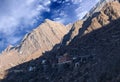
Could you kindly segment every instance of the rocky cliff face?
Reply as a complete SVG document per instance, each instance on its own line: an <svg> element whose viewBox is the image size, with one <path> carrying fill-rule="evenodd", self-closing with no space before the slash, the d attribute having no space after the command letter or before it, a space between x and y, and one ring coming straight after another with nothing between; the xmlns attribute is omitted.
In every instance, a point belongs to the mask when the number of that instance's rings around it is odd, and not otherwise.
<svg viewBox="0 0 120 82"><path fill-rule="evenodd" d="M30 33L25 36L20 45L19 47L18 45L18 52L21 54L26 55L30 55L34 53L39 50L39 54L41 54L45 52L46 51L48 51L52 49L55 44L60 43L60 42L62 38L68 31L64 25L57 23L54 22L50 20L46 19L44 23L40 25L37 29L35 29Z"/></svg>
<svg viewBox="0 0 120 82"><path fill-rule="evenodd" d="M11 46L11 45L6 48L5 51L4 50L0 56L0 69L1 71L4 66L4 69L7 69L24 62L29 60L34 59L40 56L46 51L48 51L52 49L54 45L61 42L59 41L61 41L63 37L68 31L65 26L59 23L52 21L48 19L46 19L44 23L43 23L31 32L29 34L25 35L24 39L22 40L21 44L15 47Z"/></svg>
<svg viewBox="0 0 120 82"><path fill-rule="evenodd" d="M72 25L72 26L70 30L71 33L70 38L68 42L68 43L71 42L72 39L79 34L79 29L81 29L84 21L80 20L76 22Z"/></svg>
<svg viewBox="0 0 120 82"><path fill-rule="evenodd" d="M88 26L86 32L85 30L85 34L97 29L101 28L103 26L108 24L109 22L110 24L110 21L117 19L120 17L120 3L119 5L118 1L113 1L115 2L111 2L106 4L105 5L101 10L100 12L95 12L91 17L89 21L90 22L91 22Z"/></svg>
<svg viewBox="0 0 120 82"><path fill-rule="evenodd" d="M33 82L86 82L120 82L120 53L120 4L119 2L116 0L106 4L98 11L93 13L84 21L77 21L76 23L67 26L69 30L69 31L62 25L49 20L48 20L37 28L40 30L35 30L26 36L18 47L14 48L10 48L6 49L6 51L11 52L15 50L18 55L18 51L19 53L19 60L20 58L24 61L27 56L28 60L30 56L30 58L34 58L33 56L37 57L36 54L40 54L41 56L41 53L47 50L49 52L45 52L44 55L39 58L35 60L30 61L14 67L14 68L8 70L8 74L5 76L7 76L2 82ZM60 42L60 40L64 41L61 43L68 42L68 44L61 47L57 48L53 45ZM1 59L5 57L10 58L9 56L14 56L12 55L4 55L6 56L1 57ZM59 62L60 58L65 56L66 57L62 59L63 63ZM55 50L51 48L54 46ZM68 57L66 61L65 60L68 55ZM59 28L54 28L56 27L61 27Z"/></svg>

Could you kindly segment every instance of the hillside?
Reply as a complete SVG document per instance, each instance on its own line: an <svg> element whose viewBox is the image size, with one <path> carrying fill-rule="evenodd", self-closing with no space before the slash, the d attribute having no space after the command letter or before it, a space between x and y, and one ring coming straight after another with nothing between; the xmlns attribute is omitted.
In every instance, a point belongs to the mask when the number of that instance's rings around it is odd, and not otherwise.
<svg viewBox="0 0 120 82"><path fill-rule="evenodd" d="M19 59L20 59L19 66L18 64L14 64L10 69L6 70L6 72L2 74L1 72L1 76L5 76L0 82L120 82L120 28L120 3L116 0L111 2L107 2L100 10L91 14L86 20L82 20L78 21L73 24L67 26L48 20L32 32L29 34L25 36L25 37L19 46L15 47L13 47L9 46L1 56L1 61L4 57L6 60L10 60L6 58L13 58L13 56ZM34 58L35 55L37 59ZM32 59L31 61L26 61L29 60ZM8 66L8 61L7 64Z"/></svg>
<svg viewBox="0 0 120 82"><path fill-rule="evenodd" d="M2 53L0 56L0 70L5 70L12 67L27 61L37 58L42 55L45 51L47 51L51 50L53 46L56 46L54 45L61 42L59 41L61 41L63 37L68 31L65 26L59 23L52 21L48 19L46 19L44 23L43 23L31 32L30 33L25 35L25 36L20 44L21 45L15 46L11 46L11 45L6 48Z"/></svg>

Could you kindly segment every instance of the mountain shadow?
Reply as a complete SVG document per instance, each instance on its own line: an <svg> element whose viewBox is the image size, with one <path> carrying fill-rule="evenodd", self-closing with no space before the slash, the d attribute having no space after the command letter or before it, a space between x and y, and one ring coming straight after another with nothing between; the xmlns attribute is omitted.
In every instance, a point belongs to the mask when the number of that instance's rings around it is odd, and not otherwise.
<svg viewBox="0 0 120 82"><path fill-rule="evenodd" d="M12 68L8 70L7 71L6 77L2 80L0 82L120 82L120 19L119 19L111 21L108 25L106 25L104 26L99 29L93 31L85 35L82 36L78 35L82 33L79 33L76 37L76 38L71 41L70 44L62 46L63 47L58 47L61 43L56 45L51 51L48 51L42 54L44 55L41 57L19 65Z"/></svg>

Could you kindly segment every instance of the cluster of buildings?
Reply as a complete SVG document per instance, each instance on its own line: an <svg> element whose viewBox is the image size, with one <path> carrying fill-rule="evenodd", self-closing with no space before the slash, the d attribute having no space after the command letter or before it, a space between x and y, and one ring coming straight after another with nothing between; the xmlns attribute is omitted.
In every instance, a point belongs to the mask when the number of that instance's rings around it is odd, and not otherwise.
<svg viewBox="0 0 120 82"><path fill-rule="evenodd" d="M53 68L55 68L59 70L72 68L72 69L76 68L75 69L88 62L92 60L93 60L93 56L92 55L80 56L75 56L73 57L67 54L62 55L64 56L58 56L55 62L54 60L49 61L45 59L42 60L42 63L44 70L45 71L49 69L50 69L50 65L52 69Z"/></svg>

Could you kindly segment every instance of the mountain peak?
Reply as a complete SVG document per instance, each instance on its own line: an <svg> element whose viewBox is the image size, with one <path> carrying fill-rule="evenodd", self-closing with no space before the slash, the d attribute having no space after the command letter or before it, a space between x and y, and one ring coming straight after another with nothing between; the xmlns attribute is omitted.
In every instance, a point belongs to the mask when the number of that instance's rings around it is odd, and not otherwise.
<svg viewBox="0 0 120 82"><path fill-rule="evenodd" d="M23 62L28 61L32 59L39 58L37 57L42 56L43 53L52 49L53 47L54 46L59 43L60 43L65 34L67 34L68 31L64 25L50 20L48 19L46 19L45 22L40 25L35 29L29 33L25 35L25 36L21 42L20 45L19 45L15 47L14 47L11 45L9 45L1 55L2 55L2 58L9 59L9 60L13 60L13 56L16 57L15 61L11 61L10 63L14 63L14 65L16 65L20 62ZM8 67L9 63L4 60L1 60L5 63L4 65ZM8 56L6 55L6 56L3 54L9 54Z"/></svg>
<svg viewBox="0 0 120 82"><path fill-rule="evenodd" d="M82 18L85 20L94 14L94 13L99 12L103 9L103 7L107 6L106 5L113 3L111 4L115 3L119 3L119 0L99 0L97 4ZM109 6L110 6L111 5L109 5Z"/></svg>
<svg viewBox="0 0 120 82"><path fill-rule="evenodd" d="M53 21L49 19L45 19L45 22L53 22Z"/></svg>
<svg viewBox="0 0 120 82"><path fill-rule="evenodd" d="M35 29L30 33L26 35L20 46L18 51L23 54L33 54L35 51L40 50L41 50L41 54L42 52L43 51L50 50L55 44L60 42L61 38L67 33L67 30L64 25L61 24L50 20L48 19L46 19L44 23L42 23L39 27ZM26 50L27 49L29 50Z"/></svg>
<svg viewBox="0 0 120 82"><path fill-rule="evenodd" d="M102 82L120 82L120 81L115 81L120 78L119 64L120 60L120 38L119 40L120 32L120 3L117 3L119 2L115 0L113 1L115 2L110 2L102 6L97 7L94 12L90 13L90 16L85 20L80 20L74 23L75 24L70 24L66 26L48 19L47 19L39 26L30 33L26 35L20 45L16 47L8 46L7 50L6 48L6 53L9 53L9 55L1 55L0 59L3 63L0 63L1 68L5 70L12 67L18 65L18 66L15 68L9 69L14 71L12 73L11 70L6 79L6 82L11 81L17 82L21 80L22 81L26 81L26 79L32 82L40 81L45 82L49 81L54 82L64 81L65 82L77 82L94 82L98 81ZM19 66L18 64L24 63L22 62L27 62ZM42 61L46 61L47 62L43 64ZM112 1L114 0L104 0L106 1ZM13 48L12 52L8 52ZM18 72L14 72L17 68ZM33 75L37 75L37 77L31 76ZM28 63L29 60L33 60L29 62ZM18 74L20 73L24 73L22 74ZM26 76L30 75L30 77ZM21 78L21 76L23 77L25 78ZM16 52L13 51L16 50ZM33 71L30 70L32 69Z"/></svg>

